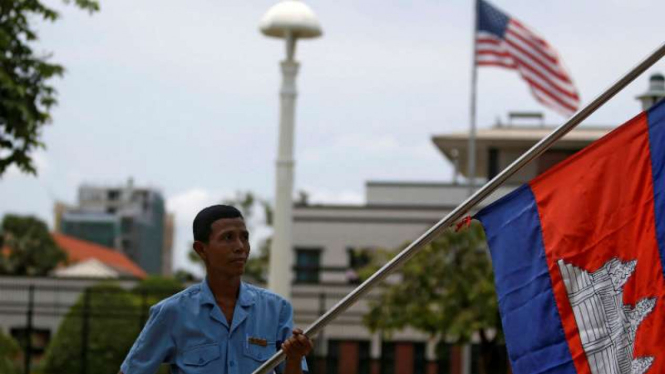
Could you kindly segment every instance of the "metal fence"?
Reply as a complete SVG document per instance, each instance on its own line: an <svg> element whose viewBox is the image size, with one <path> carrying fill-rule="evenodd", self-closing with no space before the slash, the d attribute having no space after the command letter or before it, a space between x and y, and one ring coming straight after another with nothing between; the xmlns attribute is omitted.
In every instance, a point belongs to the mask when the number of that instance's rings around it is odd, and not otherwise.
<svg viewBox="0 0 665 374"><path fill-rule="evenodd" d="M96 374L101 370L97 362L113 363L118 369L128 350L148 319L150 307L179 290L168 290L137 288L137 283L132 281L112 282L101 282L94 280L78 282L66 282L56 279L46 279L33 283L27 278L12 278L22 280L17 282L0 278L0 330L9 333L20 345L22 352L20 357L22 373L27 374L41 373L45 366L47 349L50 344L65 346L69 374ZM342 297L343 294L316 292L295 292L293 298L312 299L313 308L301 311L300 317L306 320L313 320L323 313L333 297ZM310 367L310 373L322 372L326 360L317 349L307 360ZM360 322L361 315L352 312L349 316ZM118 347L110 347L111 341L125 343ZM104 339L110 334L116 335L116 339ZM320 346L323 333L316 344ZM160 372L168 372L165 367Z"/></svg>
<svg viewBox="0 0 665 374"><path fill-rule="evenodd" d="M177 290L169 289L131 289L127 285L102 283L94 286L85 285L33 284L0 284L0 324L3 330L9 333L22 347L22 369L25 374L39 373L45 363L46 350L49 344L59 345L58 356L62 356L59 364L70 368L78 366L74 374L92 374L96 372L93 368L95 362L109 363L117 361L119 365L148 318L149 308L160 300L173 294Z"/></svg>
<svg viewBox="0 0 665 374"><path fill-rule="evenodd" d="M124 280L113 282L113 286L98 280L66 280L54 278L0 277L0 329L8 333L18 341L22 349L21 368L24 374L43 374L47 349L51 345L51 372L78 374L116 373L126 354L148 319L150 307L177 291L140 287L137 281ZM366 311L365 306L359 305L357 309L348 311L315 338L315 350L307 359L311 374L334 374L348 372L348 363L356 366L352 372L359 374L381 373L390 374L399 366L404 367L401 342L379 341L381 355L372 354L362 318ZM302 327L309 324L345 295L354 284L312 282L314 283L293 285L292 299L295 309L295 324ZM425 358L425 340L415 339L408 342L410 351L407 366L412 368L411 373L425 373L450 374L461 373L461 348L442 345L437 347L436 357ZM336 330L354 330L355 337L341 337ZM472 349L470 372L475 373L475 353ZM159 373L168 373L168 368L163 367Z"/></svg>

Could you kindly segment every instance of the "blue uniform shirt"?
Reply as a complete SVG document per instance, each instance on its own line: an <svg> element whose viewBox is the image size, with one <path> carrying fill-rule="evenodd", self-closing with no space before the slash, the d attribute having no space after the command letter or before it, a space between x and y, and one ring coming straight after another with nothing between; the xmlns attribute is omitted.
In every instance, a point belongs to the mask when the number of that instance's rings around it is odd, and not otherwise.
<svg viewBox="0 0 665 374"><path fill-rule="evenodd" d="M162 301L150 309L150 317L122 365L120 370L125 374L154 374L162 363L169 363L173 374L247 374L251 373L276 353L279 344L292 336L293 310L289 302L274 293L242 282L230 327L217 304L206 280L204 281ZM304 357L302 363L303 372L308 370ZM282 371L283 364L277 368L278 373Z"/></svg>

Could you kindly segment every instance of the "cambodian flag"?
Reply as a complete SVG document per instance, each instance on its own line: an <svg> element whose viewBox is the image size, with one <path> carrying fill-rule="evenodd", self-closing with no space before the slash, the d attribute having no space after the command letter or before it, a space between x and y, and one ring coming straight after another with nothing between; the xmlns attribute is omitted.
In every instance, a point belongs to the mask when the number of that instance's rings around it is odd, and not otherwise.
<svg viewBox="0 0 665 374"><path fill-rule="evenodd" d="M484 226L491 251L500 310L511 364L514 374L552 373L635 374L665 374L665 101L653 107L525 185L479 212L476 216Z"/></svg>

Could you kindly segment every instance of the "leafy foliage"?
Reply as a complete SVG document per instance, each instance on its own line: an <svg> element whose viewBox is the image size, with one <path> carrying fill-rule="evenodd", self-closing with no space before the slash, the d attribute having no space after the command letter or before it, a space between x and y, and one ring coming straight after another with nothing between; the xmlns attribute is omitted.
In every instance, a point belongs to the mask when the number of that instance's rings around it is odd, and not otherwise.
<svg viewBox="0 0 665 374"><path fill-rule="evenodd" d="M502 338L501 327L491 265L482 228L479 224L473 224L470 228L459 233L449 230L424 248L401 269L399 282L390 282L384 289L378 300L370 303L370 311L364 317L365 324L371 331L382 331L385 335L408 326L442 339L452 340L458 343L467 343L477 333L481 340L481 355L486 372L494 364ZM369 265L361 270L361 277L366 278L399 252L383 250L375 252Z"/></svg>
<svg viewBox="0 0 665 374"><path fill-rule="evenodd" d="M20 372L18 365L16 361L18 358L20 352L20 348L18 343L11 337L6 335L0 330L0 373L7 374L19 374Z"/></svg>
<svg viewBox="0 0 665 374"><path fill-rule="evenodd" d="M151 306L166 298L183 290L183 284L178 279L159 276L150 276L139 283L132 291L139 299L143 314L147 316L148 308Z"/></svg>
<svg viewBox="0 0 665 374"><path fill-rule="evenodd" d="M156 276L152 275L142 281L132 290L136 293L145 293L157 295L162 294L167 297L183 290L183 286L181 282L176 279L168 277Z"/></svg>
<svg viewBox="0 0 665 374"><path fill-rule="evenodd" d="M47 350L43 370L45 374L76 373L81 372L82 337L84 325L83 317L88 315L87 354L87 368L96 374L116 374L121 364L139 333L143 321L141 317L139 300L129 292L112 283L108 283L91 287L87 290L88 302L86 309L85 293L81 295L76 303L65 316Z"/></svg>
<svg viewBox="0 0 665 374"><path fill-rule="evenodd" d="M3 245L9 250L0 256L0 274L40 276L46 275L60 263L66 260L66 253L57 246L44 222L32 216L20 216L8 214L3 219L0 227Z"/></svg>
<svg viewBox="0 0 665 374"><path fill-rule="evenodd" d="M0 65L0 176L13 164L24 172L35 174L36 170L30 153L37 148L45 146L40 140L42 127L50 121L49 111L56 103L56 90L47 82L54 77L61 76L65 70L63 66L49 62L50 55L37 55L31 46L38 38L33 24L40 19L47 22L55 22L58 18L58 13L38 0L0 0ZM75 5L90 12L98 11L99 7L97 0L74 0Z"/></svg>
<svg viewBox="0 0 665 374"><path fill-rule="evenodd" d="M124 289L113 283L102 283L87 289L88 305L86 309L86 293L82 294L63 320L47 351L43 369L44 374L75 373L80 372L82 363L81 357L84 317L87 316L88 325L87 344L87 372L98 374L116 374L147 319L149 307L183 289L183 285L174 279L155 276L147 278L130 291ZM163 366L158 373L168 373L168 366Z"/></svg>

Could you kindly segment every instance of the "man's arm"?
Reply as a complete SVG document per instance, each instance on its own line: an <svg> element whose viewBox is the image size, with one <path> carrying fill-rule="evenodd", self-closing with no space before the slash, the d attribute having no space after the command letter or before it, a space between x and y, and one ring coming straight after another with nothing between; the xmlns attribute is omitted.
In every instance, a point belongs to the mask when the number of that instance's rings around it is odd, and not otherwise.
<svg viewBox="0 0 665 374"><path fill-rule="evenodd" d="M312 351L313 347L312 341L305 335L304 335L302 330L298 329L294 329L293 334L287 341L283 343L281 348L287 356L284 374L302 374L302 368L301 363L304 357Z"/></svg>
<svg viewBox="0 0 665 374"><path fill-rule="evenodd" d="M150 316L147 322L121 366L119 374L154 374L163 362L168 361L175 349L175 345L171 337L169 324L167 316L167 312L162 304L157 304L150 309Z"/></svg>
<svg viewBox="0 0 665 374"><path fill-rule="evenodd" d="M293 328L293 309L290 303L286 300L282 300L282 305L280 313L279 322L278 335L277 339L284 342L281 346L287 357L286 362L278 366L274 371L285 374L300 374L308 369L304 357L312 350L313 346L312 342L307 336L303 334L302 330Z"/></svg>

